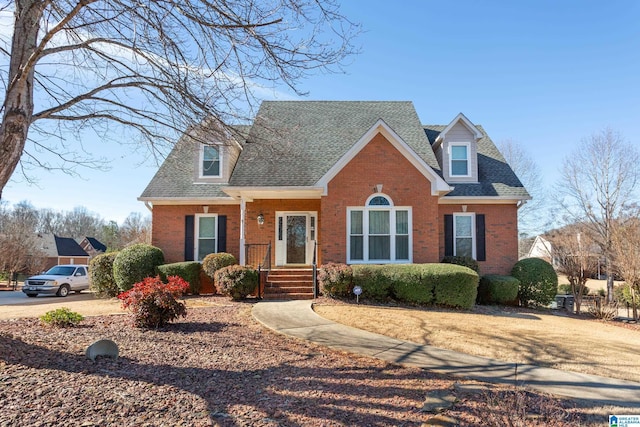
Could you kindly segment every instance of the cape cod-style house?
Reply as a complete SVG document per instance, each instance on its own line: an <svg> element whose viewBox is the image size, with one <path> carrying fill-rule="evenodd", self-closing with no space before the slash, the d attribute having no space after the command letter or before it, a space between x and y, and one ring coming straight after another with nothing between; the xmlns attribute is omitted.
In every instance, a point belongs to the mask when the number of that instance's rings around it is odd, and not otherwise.
<svg viewBox="0 0 640 427"><path fill-rule="evenodd" d="M331 262L354 264L367 263L417 263L438 262L446 255L469 255L479 262L482 274L508 274L518 258L517 210L530 196L483 128L473 123L461 113L444 125L423 125L411 102L291 101L263 102L252 124L208 135L206 127L185 132L140 197L152 211L152 244L163 249L167 262L199 260L211 252L231 252L244 264L260 264L272 267L270 280L275 283L287 267L302 267Z"/></svg>

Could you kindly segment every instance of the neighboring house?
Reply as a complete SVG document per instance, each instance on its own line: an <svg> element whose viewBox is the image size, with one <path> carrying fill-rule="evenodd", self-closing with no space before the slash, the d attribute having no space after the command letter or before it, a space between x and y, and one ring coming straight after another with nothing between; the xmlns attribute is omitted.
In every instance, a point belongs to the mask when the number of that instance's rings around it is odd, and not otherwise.
<svg viewBox="0 0 640 427"><path fill-rule="evenodd" d="M46 257L46 261L44 269L46 270L56 265L63 264L88 264L90 257L88 253L72 238L68 238L57 236L53 234L37 234L38 243L36 247L42 251Z"/></svg>
<svg viewBox="0 0 640 427"><path fill-rule="evenodd" d="M80 247L92 258L98 255L106 252L107 248L106 246L95 238L91 237L84 237L79 243Z"/></svg>
<svg viewBox="0 0 640 427"><path fill-rule="evenodd" d="M540 258L545 260L551 263L553 256L553 247L550 241L539 235L534 238L530 246L525 254L522 258Z"/></svg>
<svg viewBox="0 0 640 427"><path fill-rule="evenodd" d="M270 262L274 266L302 266L332 262L353 264L412 263L438 262L446 255L466 255L478 260L482 273L508 274L518 258L517 208L530 196L485 131L460 113L447 125L422 125L411 102L272 101L262 103L252 126L233 128L239 132L217 132L208 138L203 130L190 130L207 139L206 144L195 141L188 132L181 138L139 198L152 210L152 244L162 249L167 262L200 260L210 252L231 252L244 264L253 263L251 250L271 244Z"/></svg>

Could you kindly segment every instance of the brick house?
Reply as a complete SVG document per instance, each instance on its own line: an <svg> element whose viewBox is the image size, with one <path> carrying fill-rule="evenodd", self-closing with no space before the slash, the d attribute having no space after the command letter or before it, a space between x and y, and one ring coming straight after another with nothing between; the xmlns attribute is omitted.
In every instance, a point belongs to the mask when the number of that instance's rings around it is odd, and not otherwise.
<svg viewBox="0 0 640 427"><path fill-rule="evenodd" d="M273 267L297 267L330 262L349 263L415 263L438 262L446 255L468 255L478 260L482 274L507 274L518 259L517 208L531 197L484 130L460 113L447 125L422 125L411 102L276 101L263 102L252 125L223 130L208 125L186 132L174 148L139 198L152 210L152 244L163 249L167 262L199 260L211 252L231 252L244 264L254 264L255 253L266 255L265 248L270 247L269 260Z"/></svg>

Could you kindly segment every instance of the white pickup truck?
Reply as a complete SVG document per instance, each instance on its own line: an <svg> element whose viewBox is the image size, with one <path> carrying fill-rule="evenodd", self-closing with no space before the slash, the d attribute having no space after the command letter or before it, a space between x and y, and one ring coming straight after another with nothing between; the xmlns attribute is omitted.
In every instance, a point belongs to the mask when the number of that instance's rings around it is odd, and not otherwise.
<svg viewBox="0 0 640 427"><path fill-rule="evenodd" d="M54 294L61 297L65 297L72 291L79 293L84 290L89 288L88 265L58 265L53 267L43 274L30 277L25 281L22 290L28 297L35 297L39 294L51 295Z"/></svg>

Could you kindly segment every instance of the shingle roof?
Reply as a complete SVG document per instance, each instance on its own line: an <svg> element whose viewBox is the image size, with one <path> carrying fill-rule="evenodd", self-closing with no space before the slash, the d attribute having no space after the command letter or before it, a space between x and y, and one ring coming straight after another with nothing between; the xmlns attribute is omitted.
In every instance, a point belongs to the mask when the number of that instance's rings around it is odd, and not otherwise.
<svg viewBox="0 0 640 427"><path fill-rule="evenodd" d="M89 256L76 241L72 238L59 237L54 235L58 256L81 256L85 257Z"/></svg>
<svg viewBox="0 0 640 427"><path fill-rule="evenodd" d="M428 165L442 178L442 171L431 146L446 125L421 125L413 104L405 101L264 101L252 126L234 126L235 138L244 147L228 183L197 183L199 146L188 137L188 132L181 138L144 191L140 198L199 199L230 197L221 189L228 186L239 187L306 187L314 185L381 119ZM478 126L484 135L478 142L478 184L452 184L455 188L447 197L506 197L518 199L530 198L519 180L482 127ZM239 141L245 135L247 141Z"/></svg>
<svg viewBox="0 0 640 427"><path fill-rule="evenodd" d="M430 167L439 172L440 168L428 140L421 128L417 114L411 102L363 101L267 101L262 104L230 182L231 186L314 186L341 157L370 129L381 119L407 143Z"/></svg>
<svg viewBox="0 0 640 427"><path fill-rule="evenodd" d="M158 170L140 197L145 198L222 198L230 197L222 192L221 188L229 184L209 183L195 183L198 173L196 169L198 166L199 146L185 133L175 146Z"/></svg>
<svg viewBox="0 0 640 427"><path fill-rule="evenodd" d="M504 197L512 197L516 199L526 199L530 197L523 185L485 131L480 125L474 125L482 132L483 137L478 140L478 183L466 184L456 183L451 185L455 187L453 191L449 193L444 197L485 197L489 196ZM425 133L432 144L446 126L442 125L423 125Z"/></svg>
<svg viewBox="0 0 640 427"><path fill-rule="evenodd" d="M106 252L107 248L106 245L105 245L95 238L91 237L86 237L86 238L93 248L94 250L99 251Z"/></svg>

